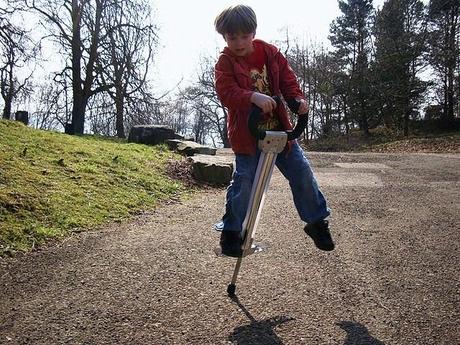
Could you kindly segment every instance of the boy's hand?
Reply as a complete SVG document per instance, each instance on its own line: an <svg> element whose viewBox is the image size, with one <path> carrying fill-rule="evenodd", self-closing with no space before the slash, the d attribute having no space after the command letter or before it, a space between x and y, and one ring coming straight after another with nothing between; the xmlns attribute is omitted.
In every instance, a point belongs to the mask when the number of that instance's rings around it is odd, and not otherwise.
<svg viewBox="0 0 460 345"><path fill-rule="evenodd" d="M257 106L262 109L263 113L267 113L272 111L276 108L277 104L275 100L271 97L262 93L254 92L251 97L251 102Z"/></svg>
<svg viewBox="0 0 460 345"><path fill-rule="evenodd" d="M298 112L299 115L303 115L308 113L308 109L309 110L307 101L305 99L297 98L296 97L296 101L300 103L299 107L297 112Z"/></svg>

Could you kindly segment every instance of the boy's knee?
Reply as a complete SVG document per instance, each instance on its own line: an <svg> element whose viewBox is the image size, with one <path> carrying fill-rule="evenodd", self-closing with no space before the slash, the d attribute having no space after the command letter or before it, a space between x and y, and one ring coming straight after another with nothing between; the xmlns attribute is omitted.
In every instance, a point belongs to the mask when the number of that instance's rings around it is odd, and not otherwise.
<svg viewBox="0 0 460 345"><path fill-rule="evenodd" d="M238 182L238 184L246 186L251 185L252 185L254 179L254 175L247 171L242 171L244 172L236 172L233 180Z"/></svg>

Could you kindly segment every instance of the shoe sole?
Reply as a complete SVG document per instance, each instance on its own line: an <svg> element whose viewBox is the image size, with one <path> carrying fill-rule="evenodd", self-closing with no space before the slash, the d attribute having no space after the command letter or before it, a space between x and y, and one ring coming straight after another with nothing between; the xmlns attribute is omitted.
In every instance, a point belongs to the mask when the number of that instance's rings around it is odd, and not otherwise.
<svg viewBox="0 0 460 345"><path fill-rule="evenodd" d="M304 230L307 235L312 239L316 247L321 250L326 251L333 251L335 248L335 246L333 242L331 246L324 246L319 243L310 233L308 230Z"/></svg>

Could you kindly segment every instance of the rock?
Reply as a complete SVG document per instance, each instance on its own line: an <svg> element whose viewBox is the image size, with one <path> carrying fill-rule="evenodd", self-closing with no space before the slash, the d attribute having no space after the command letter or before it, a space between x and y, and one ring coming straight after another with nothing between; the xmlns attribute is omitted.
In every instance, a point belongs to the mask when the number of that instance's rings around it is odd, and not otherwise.
<svg viewBox="0 0 460 345"><path fill-rule="evenodd" d="M188 156L192 156L197 154L208 155L215 155L217 149L198 144L192 141L188 141L175 139L171 139L166 141L166 143L171 150L175 150L182 154Z"/></svg>
<svg viewBox="0 0 460 345"><path fill-rule="evenodd" d="M228 185L232 178L233 171L234 157L229 155L230 156L219 156L201 155L197 155L188 158L192 163L192 173L194 178L199 181L208 183L216 185Z"/></svg>
<svg viewBox="0 0 460 345"><path fill-rule="evenodd" d="M29 123L29 113L26 111L16 111L15 116L16 121L22 122L23 124L27 126Z"/></svg>
<svg viewBox="0 0 460 345"><path fill-rule="evenodd" d="M182 136L175 133L172 129L167 126L161 125L138 125L132 127L129 134L128 138L128 142L140 143L150 145L155 145L163 143L170 139L182 139Z"/></svg>

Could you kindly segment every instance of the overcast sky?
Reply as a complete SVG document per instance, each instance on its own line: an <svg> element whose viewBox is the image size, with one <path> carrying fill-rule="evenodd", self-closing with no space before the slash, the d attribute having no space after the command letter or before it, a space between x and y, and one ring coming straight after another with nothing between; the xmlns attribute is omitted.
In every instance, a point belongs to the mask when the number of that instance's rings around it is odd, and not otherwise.
<svg viewBox="0 0 460 345"><path fill-rule="evenodd" d="M339 9L337 0L283 0L272 3L266 0L248 0L244 2L223 0L197 0L193 1L173 0L151 0L155 11L155 21L160 27L159 37L161 41L154 65L155 94L158 95L158 91L171 88L183 78L185 83L196 75L195 69L199 63L200 55L213 56L224 47L225 43L220 35L215 32L213 23L216 16L221 10L230 5L243 3L252 7L256 13L258 21L258 27L256 37L272 42L283 39L287 27L290 37L307 41L322 42L328 46L328 37L330 23L341 14ZM384 0L374 0L374 7L381 7Z"/></svg>

